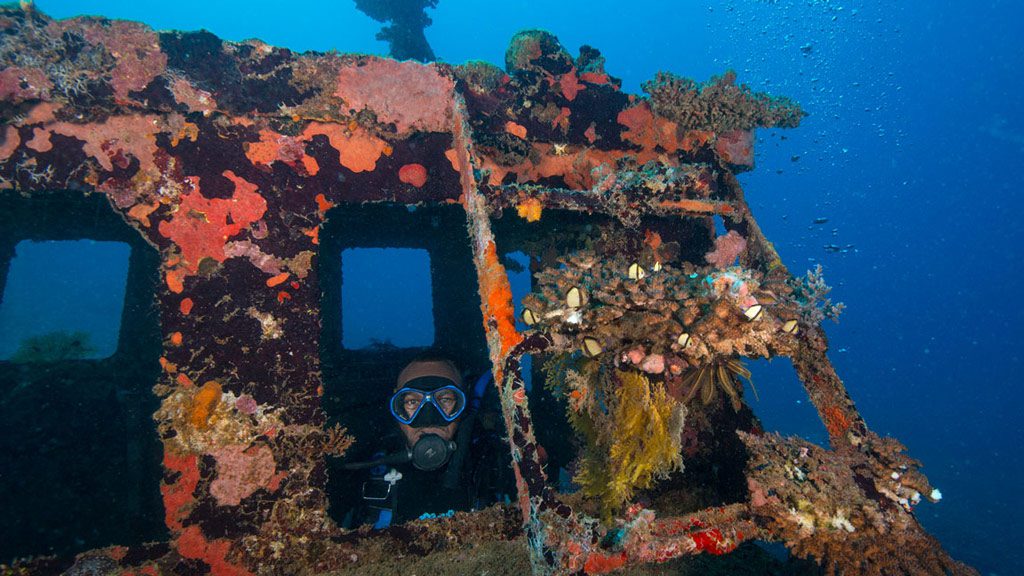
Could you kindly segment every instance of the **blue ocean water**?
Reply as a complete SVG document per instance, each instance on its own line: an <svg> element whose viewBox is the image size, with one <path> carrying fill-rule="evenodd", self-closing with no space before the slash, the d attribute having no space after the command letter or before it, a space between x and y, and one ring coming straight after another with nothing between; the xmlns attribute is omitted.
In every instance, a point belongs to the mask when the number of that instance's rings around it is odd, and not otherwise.
<svg viewBox="0 0 1024 576"><path fill-rule="evenodd" d="M454 63L477 58L501 64L509 38L521 28L543 28L554 32L573 54L584 43L601 49L609 70L632 92L661 69L702 80L731 68L752 88L793 97L811 114L798 130L759 132L756 170L740 177L759 222L794 273L821 263L837 298L849 306L839 325L829 325L833 362L871 428L902 440L945 496L941 504L920 506L918 516L955 556L987 574L1024 574L1024 554L1017 551L1024 536L1019 490L1024 472L1024 427L1020 418L1021 350L1024 345L1024 309L1019 304L1024 272L1020 250L1024 233L1018 218L1024 208L1024 98L1022 88L1024 3L1013 0L962 2L934 0L757 0L501 2L440 0L426 35L439 59ZM157 29L207 29L230 41L254 37L296 50L386 53L387 45L373 39L379 26L346 2L181 1L172 3L39 0L39 9L55 17L92 14L143 21ZM754 407L770 429L814 435L817 431L792 371L781 361L754 367L761 399Z"/></svg>

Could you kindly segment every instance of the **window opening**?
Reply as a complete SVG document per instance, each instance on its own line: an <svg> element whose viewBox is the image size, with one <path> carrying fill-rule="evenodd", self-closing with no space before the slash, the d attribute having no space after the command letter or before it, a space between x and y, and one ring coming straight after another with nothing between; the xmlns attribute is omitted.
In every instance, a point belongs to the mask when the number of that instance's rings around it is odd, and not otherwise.
<svg viewBox="0 0 1024 576"><path fill-rule="evenodd" d="M516 318L516 328L521 332L528 328L523 319L523 298L532 291L532 281L531 264L529 256L520 250L506 255L505 264L507 275L510 283ZM528 354L521 359L521 371L526 389L529 394L532 390L532 379L533 356Z"/></svg>
<svg viewBox="0 0 1024 576"><path fill-rule="evenodd" d="M814 406L808 398L807 393L797 377L791 361L787 358L782 357L769 360L763 359L743 359L751 373L751 378L758 393L756 398L748 383L744 381L744 399L754 412L765 431L776 432L788 436L798 436L821 446L829 446L828 435Z"/></svg>
<svg viewBox="0 0 1024 576"><path fill-rule="evenodd" d="M429 252L424 249L400 248L352 248L342 251L342 346L347 349L359 349L382 345L404 348L431 346L434 342L433 305L430 258Z"/></svg>
<svg viewBox="0 0 1024 576"><path fill-rule="evenodd" d="M396 525L416 518L482 508L514 495L514 478L503 462L510 458L496 386L484 380L479 407L469 410L479 376L490 371L473 256L465 231L466 214L460 205L422 206L412 210L402 203L341 204L329 212L320 236L318 271L323 290L320 349L324 389L322 403L329 425L342 425L357 442L340 458L327 458L329 514L341 527ZM466 408L454 429L455 452L448 445L448 458L436 469L419 468L403 458L418 439L404 434L392 410L398 375L413 359L431 355L452 359L463 380ZM432 395L419 420L405 426L427 430L439 423ZM449 477L445 477L459 453L463 464ZM385 457L387 465L375 463Z"/></svg>
<svg viewBox="0 0 1024 576"><path fill-rule="evenodd" d="M131 249L126 242L85 240L39 241L23 240L16 245L0 304L0 360L19 362L41 362L78 359L100 359L110 357L117 351L123 310Z"/></svg>
<svg viewBox="0 0 1024 576"><path fill-rule="evenodd" d="M723 217L716 215L712 217L713 219L715 231L716 236L721 236L726 235L728 231L725 226Z"/></svg>

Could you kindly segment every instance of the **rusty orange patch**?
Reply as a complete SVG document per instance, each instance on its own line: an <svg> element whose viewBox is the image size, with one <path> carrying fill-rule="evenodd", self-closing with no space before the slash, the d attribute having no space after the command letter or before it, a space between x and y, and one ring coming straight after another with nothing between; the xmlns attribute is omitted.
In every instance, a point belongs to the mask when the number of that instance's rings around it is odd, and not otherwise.
<svg viewBox="0 0 1024 576"><path fill-rule="evenodd" d="M182 293L183 289L182 272L176 269L174 270L168 270L165 274L166 286L167 284L169 290L173 293L178 294Z"/></svg>
<svg viewBox="0 0 1024 576"><path fill-rule="evenodd" d="M172 363L164 357L160 357L159 361L162 369L167 373L172 374L176 372L177 368L176 364Z"/></svg>
<svg viewBox="0 0 1024 576"><path fill-rule="evenodd" d="M457 149L452 148L445 151L445 156L449 161L452 167L456 172L460 172L460 170Z"/></svg>
<svg viewBox="0 0 1024 576"><path fill-rule="evenodd" d="M205 383L199 390L193 398L190 406L189 415L189 419L192 426L198 430L204 430L208 428L210 423L210 419L215 409L221 398L222 392L221 385L217 382L212 380Z"/></svg>
<svg viewBox="0 0 1024 576"><path fill-rule="evenodd" d="M314 198L318 208L318 211L322 214L326 212L331 209L335 204L327 200L324 194L320 193L315 196Z"/></svg>
<svg viewBox="0 0 1024 576"><path fill-rule="evenodd" d="M403 182L419 188L423 186L426 182L428 177L427 169L423 165L416 163L411 163L402 166L398 172L399 180Z"/></svg>
<svg viewBox="0 0 1024 576"><path fill-rule="evenodd" d="M151 223L148 216L160 206L159 202L154 202L150 204L139 203L133 206L128 212L129 216L142 223L144 227L149 227Z"/></svg>
<svg viewBox="0 0 1024 576"><path fill-rule="evenodd" d="M567 107L562 107L559 113L552 122L552 128L558 127L562 129L563 132L568 130L569 124L569 118L572 111Z"/></svg>
<svg viewBox="0 0 1024 576"><path fill-rule="evenodd" d="M279 285L287 281L290 276L290 272L284 272L269 278L266 282L267 287L274 287Z"/></svg>
<svg viewBox="0 0 1024 576"><path fill-rule="evenodd" d="M42 128L33 128L33 138L24 144L26 147L41 153L51 150L53 146L50 140L50 132Z"/></svg>
<svg viewBox="0 0 1024 576"><path fill-rule="evenodd" d="M316 175L319 170L319 165L314 158L305 153L305 139L284 135L268 129L263 129L259 131L260 141L245 143L245 156L255 165L269 166L276 161L283 162L297 171L310 175Z"/></svg>
<svg viewBox="0 0 1024 576"><path fill-rule="evenodd" d="M0 161L8 159L19 146L21 142L19 132L15 126L9 125L5 127L3 140L0 144Z"/></svg>
<svg viewBox="0 0 1024 576"><path fill-rule="evenodd" d="M570 102L574 100L580 90L585 89L585 85L581 84L577 77L575 67L568 72L562 75L559 80L559 84L563 95Z"/></svg>
<svg viewBox="0 0 1024 576"><path fill-rule="evenodd" d="M512 121L507 121L505 125L505 131L510 134L522 139L526 139L527 135L527 129L523 126Z"/></svg>
<svg viewBox="0 0 1024 576"><path fill-rule="evenodd" d="M182 526L182 521L187 514L186 509L193 500L193 494L199 482L198 457L193 454L180 456L165 447L163 463L164 469L175 474L167 475L174 480L162 483L160 490L163 497L166 525L173 530L180 530Z"/></svg>
<svg viewBox="0 0 1024 576"><path fill-rule="evenodd" d="M330 145L339 152L339 163L353 172L373 171L376 167L376 163L387 147L387 143L373 135L357 125L354 130L349 130L339 124L311 122L303 132L300 138L305 141L311 140L314 136L323 135L327 137Z"/></svg>
<svg viewBox="0 0 1024 576"><path fill-rule="evenodd" d="M176 147L181 140L187 138L190 142L195 142L199 134L199 130L196 124L189 122L184 122L182 126L178 131L178 132L171 137L171 143L172 147Z"/></svg>
<svg viewBox="0 0 1024 576"><path fill-rule="evenodd" d="M486 296L486 300L483 305L485 318L489 317L494 319L500 342L500 351L503 356L514 346L522 340L522 335L516 330L511 289L506 273L498 258L496 247L493 241L489 241L484 251L484 264L481 276L481 288Z"/></svg>
<svg viewBox="0 0 1024 576"><path fill-rule="evenodd" d="M823 409L824 422L828 433L833 437L839 437L845 434L851 425L851 422L841 409L835 406L830 406Z"/></svg>

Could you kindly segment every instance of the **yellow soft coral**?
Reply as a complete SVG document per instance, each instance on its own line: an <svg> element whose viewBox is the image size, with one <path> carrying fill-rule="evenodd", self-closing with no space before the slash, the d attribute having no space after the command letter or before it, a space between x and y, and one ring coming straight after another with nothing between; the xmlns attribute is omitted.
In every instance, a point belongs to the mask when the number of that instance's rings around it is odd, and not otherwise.
<svg viewBox="0 0 1024 576"><path fill-rule="evenodd" d="M572 422L584 436L587 444L580 472L575 479L586 495L599 498L603 514L607 520L623 504L630 500L635 490L650 488L655 482L682 468L681 437L685 408L668 395L660 382L651 382L644 374L634 371L615 371L615 378L609 378L608 383L614 386L613 390L605 390L608 411L590 412L595 418L575 418Z"/></svg>
<svg viewBox="0 0 1024 576"><path fill-rule="evenodd" d="M527 198L517 205L517 214L528 222L535 222L540 220L543 210L543 206L539 199L535 198Z"/></svg>

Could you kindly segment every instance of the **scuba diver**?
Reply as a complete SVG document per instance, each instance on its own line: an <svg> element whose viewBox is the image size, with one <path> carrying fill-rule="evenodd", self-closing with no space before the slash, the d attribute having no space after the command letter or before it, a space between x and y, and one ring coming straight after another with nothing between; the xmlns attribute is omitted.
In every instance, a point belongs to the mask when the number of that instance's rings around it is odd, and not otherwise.
<svg viewBox="0 0 1024 576"><path fill-rule="evenodd" d="M462 376L453 362L437 354L419 356L400 372L387 408L397 427L397 433L385 437L380 448L369 462L346 463L341 466L349 470L369 470L369 476L361 486L361 509L354 511L353 524L371 524L378 529L427 515L482 508L499 501L507 501L514 485L511 475L509 448L502 438L499 418L482 408L484 397L493 387L489 371L477 381L468 395L464 389Z"/></svg>

